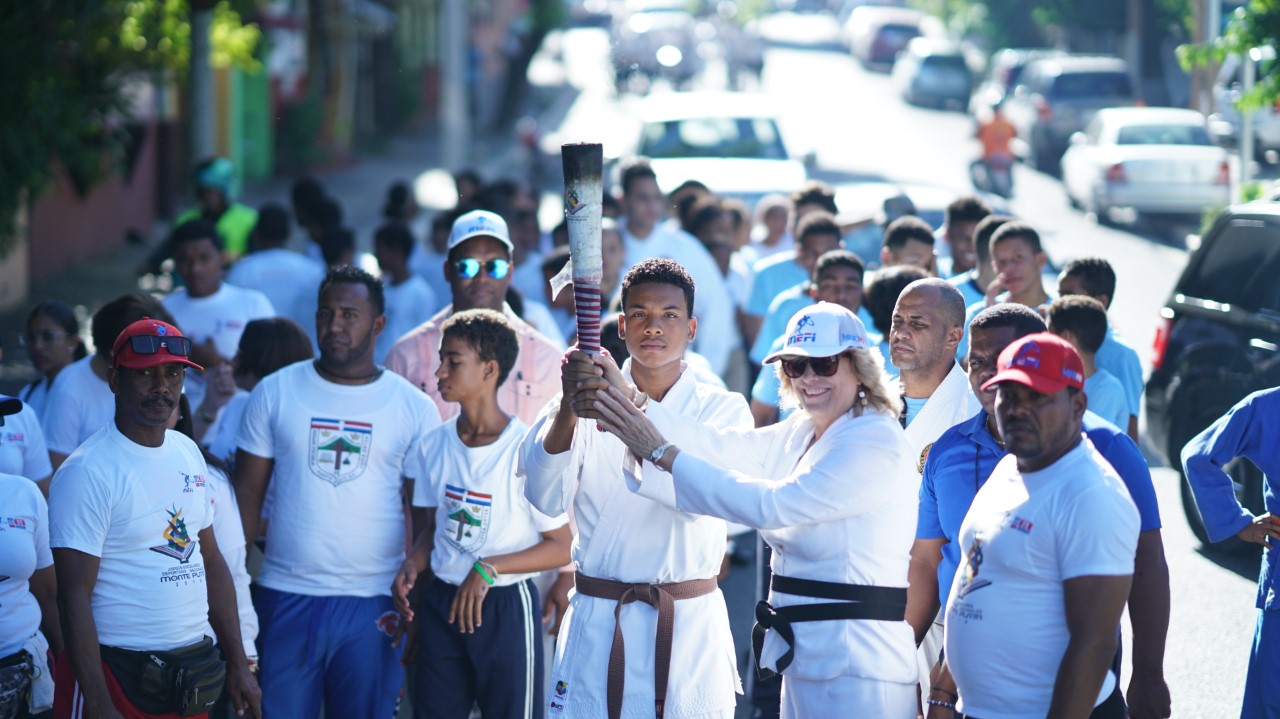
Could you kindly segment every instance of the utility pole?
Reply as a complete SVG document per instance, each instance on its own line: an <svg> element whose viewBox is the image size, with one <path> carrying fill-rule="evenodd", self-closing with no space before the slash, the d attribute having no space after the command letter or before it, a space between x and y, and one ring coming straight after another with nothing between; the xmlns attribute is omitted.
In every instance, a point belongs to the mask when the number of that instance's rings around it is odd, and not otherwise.
<svg viewBox="0 0 1280 719"><path fill-rule="evenodd" d="M467 83L469 60L470 31L465 0L442 0L441 43L441 71L442 79L440 117L442 160L445 169L452 171L462 170L470 156L469 101Z"/></svg>
<svg viewBox="0 0 1280 719"><path fill-rule="evenodd" d="M214 88L212 68L210 64L211 48L211 29L214 3L210 0L192 0L190 4L191 39L189 80L190 160L197 161L212 156L215 152L214 109Z"/></svg>

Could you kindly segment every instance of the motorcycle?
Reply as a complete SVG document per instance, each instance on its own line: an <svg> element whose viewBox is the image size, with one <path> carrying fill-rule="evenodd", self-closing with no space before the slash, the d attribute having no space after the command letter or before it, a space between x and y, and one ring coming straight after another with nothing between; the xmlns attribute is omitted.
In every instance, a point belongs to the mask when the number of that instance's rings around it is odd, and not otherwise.
<svg viewBox="0 0 1280 719"><path fill-rule="evenodd" d="M1007 199L1013 195L1013 166L1017 159L1012 153L1002 153L990 157L976 159L970 166L970 176L972 184L977 190L997 195Z"/></svg>

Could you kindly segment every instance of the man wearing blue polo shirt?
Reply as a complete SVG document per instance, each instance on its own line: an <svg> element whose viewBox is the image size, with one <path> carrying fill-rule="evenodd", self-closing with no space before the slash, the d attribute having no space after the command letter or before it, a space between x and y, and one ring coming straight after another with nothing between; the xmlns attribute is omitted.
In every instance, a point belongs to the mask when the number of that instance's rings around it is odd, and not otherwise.
<svg viewBox="0 0 1280 719"><path fill-rule="evenodd" d="M917 533L909 579L912 590L930 593L927 612L906 617L915 629L918 641L923 638L938 607L945 603L960 561L958 537L961 525L973 499L999 461L1007 454L992 414L996 392L980 390L982 385L996 373L996 361L1003 349L1025 335L1046 331L1044 322L1032 309L1015 303L1005 303L983 310L970 323L969 381L983 408L975 417L949 429L933 444L923 471ZM1159 511L1150 472L1136 444L1118 428L1088 412L1083 419L1083 432L1124 481L1140 514L1141 523L1132 588L1128 599L1133 635L1133 672L1126 696L1133 717L1167 717L1170 713L1170 698L1163 674L1163 656L1169 617L1169 578L1160 531ZM934 679L931 699L954 704L955 683L946 675Z"/></svg>

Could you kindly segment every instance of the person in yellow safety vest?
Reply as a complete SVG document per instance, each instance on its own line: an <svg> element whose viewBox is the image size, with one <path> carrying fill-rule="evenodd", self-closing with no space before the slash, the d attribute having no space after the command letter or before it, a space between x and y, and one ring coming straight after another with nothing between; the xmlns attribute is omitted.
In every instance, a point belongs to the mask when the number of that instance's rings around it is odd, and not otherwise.
<svg viewBox="0 0 1280 719"><path fill-rule="evenodd" d="M224 250L227 263L233 262L249 250L248 242L251 232L257 221L257 211L235 201L235 169L230 160L222 157L215 157L199 163L194 172L195 186L199 204L179 215L173 224L177 226L187 221L201 217L214 223L224 242Z"/></svg>

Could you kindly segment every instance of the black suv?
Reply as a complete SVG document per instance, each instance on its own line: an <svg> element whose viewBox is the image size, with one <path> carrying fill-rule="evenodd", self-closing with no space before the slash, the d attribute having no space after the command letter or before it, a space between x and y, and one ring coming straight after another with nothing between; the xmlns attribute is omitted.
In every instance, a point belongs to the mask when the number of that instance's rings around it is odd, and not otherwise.
<svg viewBox="0 0 1280 719"><path fill-rule="evenodd" d="M1157 332L1152 373L1145 390L1149 439L1181 474L1180 452L1188 441L1251 392L1280 385L1280 202L1258 202L1229 207L1215 222L1194 251L1163 310ZM1237 460L1228 466L1240 502L1258 515L1264 512L1262 498L1263 474L1247 460ZM1181 478L1183 510L1196 536L1203 542L1209 541L1185 477ZM1246 543L1232 538L1227 548L1244 550Z"/></svg>

